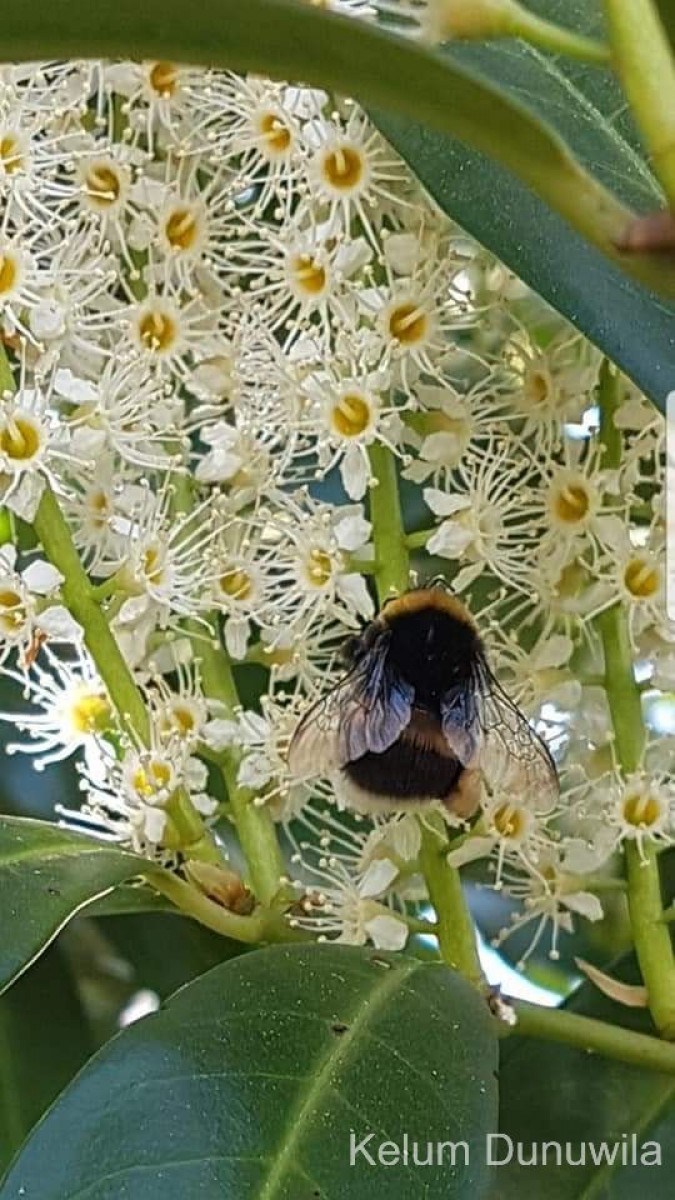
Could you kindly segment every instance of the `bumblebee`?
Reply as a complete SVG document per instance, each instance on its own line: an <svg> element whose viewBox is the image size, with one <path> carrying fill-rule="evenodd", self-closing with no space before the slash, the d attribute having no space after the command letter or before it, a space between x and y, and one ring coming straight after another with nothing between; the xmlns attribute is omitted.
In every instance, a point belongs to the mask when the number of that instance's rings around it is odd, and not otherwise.
<svg viewBox="0 0 675 1200"><path fill-rule="evenodd" d="M465 606L438 581L388 601L380 613L347 648L348 668L344 678L304 714L291 739L288 762L296 777L328 776L334 779L338 799L355 810L368 813L402 810L438 800L459 817L470 817L478 807L482 789L535 800L540 809L552 807L559 793L557 772L549 750L491 672L475 623Z"/></svg>

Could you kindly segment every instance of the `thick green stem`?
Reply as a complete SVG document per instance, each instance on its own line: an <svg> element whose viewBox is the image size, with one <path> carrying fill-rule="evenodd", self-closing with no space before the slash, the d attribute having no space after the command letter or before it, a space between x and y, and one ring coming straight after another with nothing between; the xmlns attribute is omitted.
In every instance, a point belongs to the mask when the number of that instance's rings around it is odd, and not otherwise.
<svg viewBox="0 0 675 1200"><path fill-rule="evenodd" d="M381 605L389 598L406 590L409 585L409 561L400 503L395 459L392 453L382 445L374 444L370 447L369 456L373 477L377 482L369 492L370 517L372 522L376 557L375 578L379 601Z"/></svg>
<svg viewBox="0 0 675 1200"><path fill-rule="evenodd" d="M172 901L178 909L219 934L247 944L270 942L308 940L311 935L290 927L281 914L268 910L260 910L249 916L242 916L229 911L175 875L163 870L149 870L144 874L155 889Z"/></svg>
<svg viewBox="0 0 675 1200"><path fill-rule="evenodd" d="M439 0L434 7L432 21L436 27L431 32L453 38L482 40L504 37L517 37L546 50L601 65L609 62L609 48L602 43L540 17L514 0Z"/></svg>
<svg viewBox="0 0 675 1200"><path fill-rule="evenodd" d="M83 631L84 640L116 710L121 726L136 744L150 745L150 720L144 700L97 601L72 539L68 524L51 489L46 486L34 522L34 527L48 559L63 575L61 593L64 603ZM166 807L172 826L171 839L182 849L188 848L191 856L219 861L221 857L211 836L184 788L177 788Z"/></svg>
<svg viewBox="0 0 675 1200"><path fill-rule="evenodd" d="M268 906L279 893L286 870L273 819L266 807L256 805L254 792L237 784L239 757L234 751L219 755L220 766L228 792L231 813L247 864L254 893L261 904ZM195 657L199 662L204 693L210 699L221 701L228 713L234 714L240 702L228 657L222 647L202 636L193 640Z"/></svg>
<svg viewBox="0 0 675 1200"><path fill-rule="evenodd" d="M82 628L84 640L116 710L121 726L135 742L148 746L150 742L150 722L145 703L99 605L97 595L82 565L67 522L50 487L46 485L33 523L34 529L49 560L62 574L61 596L68 610ZM221 857L214 840L192 803L185 788L178 788L166 806L171 825L170 842L180 849L189 847L191 857L220 861ZM5 391L15 392L16 386L3 346L0 341L0 396Z"/></svg>
<svg viewBox="0 0 675 1200"><path fill-rule="evenodd" d="M505 1037L515 1034L545 1039L559 1042L646 1069L675 1074L675 1048L665 1044L661 1039L634 1032L618 1026L558 1009L542 1007L525 1001L513 1001L518 1020L517 1025L510 1027L505 1025L500 1028Z"/></svg>
<svg viewBox="0 0 675 1200"><path fill-rule="evenodd" d="M144 744L149 744L150 730L149 716L143 699L98 603L92 593L92 588L73 541L68 524L51 489L46 486L34 523L34 528L49 560L65 577L60 589L63 601L74 618L83 629L84 639L116 709L122 726Z"/></svg>
<svg viewBox="0 0 675 1200"><path fill-rule="evenodd" d="M626 616L620 604L616 604L597 617L597 625L602 639L605 663L604 682L613 723L615 752L622 770L627 774L635 772L641 764L646 738L646 732L642 712L641 693L634 675L633 656Z"/></svg>
<svg viewBox="0 0 675 1200"><path fill-rule="evenodd" d="M0 338L0 398L5 391L13 393L16 389L14 378L8 361L4 345Z"/></svg>
<svg viewBox="0 0 675 1200"><path fill-rule="evenodd" d="M519 11L513 22L512 35L550 52L599 65L607 65L610 60L609 46L594 39L580 34L539 17L530 11L518 6Z"/></svg>
<svg viewBox="0 0 675 1200"><path fill-rule="evenodd" d="M664 189L671 209L675 212L675 55L653 0L604 0L614 64L651 157L654 170Z"/></svg>
<svg viewBox="0 0 675 1200"><path fill-rule="evenodd" d="M628 886L628 900L631 925L641 972L648 993L650 1010L655 1024L664 1038L675 1041L675 962L669 928L664 920L656 844L647 842L640 848L634 844L626 845L625 852Z"/></svg>
<svg viewBox="0 0 675 1200"><path fill-rule="evenodd" d="M446 860L447 849L445 832L442 828L437 831L430 823L421 822L422 843L419 861L437 918L437 934L441 955L444 961L478 986L485 985L477 950L475 929L465 901L459 871L449 865Z"/></svg>
<svg viewBox="0 0 675 1200"><path fill-rule="evenodd" d="M663 919L657 846L645 836L642 844L626 842L625 849L629 912L632 932L641 973L648 993L650 1010L656 1025L663 1037L675 1040L675 962L669 930ZM623 774L629 776L641 768L646 740L646 729L643 716L640 690L635 678L633 656L627 617L619 602L596 618L602 642L604 658L604 684L613 727L615 753ZM598 394L601 417L600 436L605 449L603 465L612 468L619 465L622 447L613 420L620 396L620 378L606 362L601 373Z"/></svg>

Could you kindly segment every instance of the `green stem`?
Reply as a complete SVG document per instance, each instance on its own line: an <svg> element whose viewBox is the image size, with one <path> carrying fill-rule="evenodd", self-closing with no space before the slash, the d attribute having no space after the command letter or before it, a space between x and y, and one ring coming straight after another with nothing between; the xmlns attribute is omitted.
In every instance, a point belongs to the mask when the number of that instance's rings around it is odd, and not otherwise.
<svg viewBox="0 0 675 1200"><path fill-rule="evenodd" d="M150 738L150 724L146 706L125 660L102 612L92 593L92 588L73 541L68 524L51 489L46 486L34 523L34 528L49 560L63 575L61 594L66 607L83 630L84 639L116 709L122 726L147 746Z"/></svg>
<svg viewBox="0 0 675 1200"><path fill-rule="evenodd" d="M645 836L642 843L626 842L625 857L628 887L628 905L632 933L642 977L647 988L650 1010L655 1023L663 1037L675 1041L675 963L669 929L663 921L657 846ZM625 777L640 770L647 738L642 708L640 689L635 679L632 647L626 613L619 602L597 617L597 625L603 645L605 689L613 727L615 754ZM620 463L622 447L614 422L614 415L621 396L620 376L605 362L601 371L598 395L601 416L600 437L605 449L603 465L612 468Z"/></svg>
<svg viewBox="0 0 675 1200"><path fill-rule="evenodd" d="M642 977L647 988L650 1010L655 1024L664 1038L675 1041L675 961L668 924L663 921L663 908L656 845L646 842L642 847L632 843L625 847L625 854L628 884L628 905L632 930Z"/></svg>
<svg viewBox="0 0 675 1200"><path fill-rule="evenodd" d="M436 829L426 822L421 822L422 842L419 859L420 864L437 918L437 935L442 958L448 965L461 972L465 977L478 986L485 986L477 950L475 929L464 898L459 871L449 865L446 860L446 837L443 828Z"/></svg>
<svg viewBox="0 0 675 1200"><path fill-rule="evenodd" d="M605 663L604 683L608 699L614 732L614 742L617 759L624 773L629 775L640 768L646 739L646 733L642 711L641 692L634 675L632 649L626 616L621 605L617 603L597 617L597 625L602 639Z"/></svg>
<svg viewBox="0 0 675 1200"><path fill-rule="evenodd" d="M604 0L614 64L651 157L655 174L663 186L671 209L675 212L675 56L653 0Z"/></svg>
<svg viewBox="0 0 675 1200"><path fill-rule="evenodd" d="M675 1074L675 1048L666 1044L659 1038L631 1031L625 1028L583 1016L561 1009L541 1007L525 1001L513 1001L518 1020L514 1027L503 1026L503 1035L507 1037L513 1034L529 1036L559 1042L643 1068Z"/></svg>
<svg viewBox="0 0 675 1200"><path fill-rule="evenodd" d="M273 820L267 808L256 805L254 791L239 786L237 782L239 756L233 752L220 754L220 767L227 788L231 813L248 867L252 888L259 902L267 907L280 892L281 880L287 873ZM228 713L234 713L241 706L229 659L223 648L209 640L194 638L193 643L195 658L199 663L204 694L210 699L220 701Z"/></svg>
<svg viewBox="0 0 675 1200"><path fill-rule="evenodd" d="M149 747L151 738L150 722L145 703L97 600L96 594L82 565L67 522L50 487L46 485L32 526L49 560L62 574L61 596L70 613L82 628L84 640L116 710L121 726L133 740ZM178 848L189 848L191 857L219 861L221 857L213 838L195 809L186 790L182 787L175 790L167 806L171 842ZM0 393L17 389L3 346L0 341Z"/></svg>
<svg viewBox="0 0 675 1200"><path fill-rule="evenodd" d="M4 345L0 338L0 396L6 392L14 393L16 389L16 385L14 379L9 363Z"/></svg>
<svg viewBox="0 0 675 1200"><path fill-rule="evenodd" d="M311 935L290 927L281 914L268 910L254 912L251 916L241 916L229 911L174 874L159 869L145 871L145 876L155 889L168 898L183 912L219 934L247 944L270 942L308 940Z"/></svg>
<svg viewBox="0 0 675 1200"><path fill-rule="evenodd" d="M520 10L518 17L513 20L512 35L518 37L531 44L554 53L563 55L597 65L607 65L610 60L610 51L608 46L597 40L580 34L539 17L533 13L518 6Z"/></svg>
<svg viewBox="0 0 675 1200"><path fill-rule="evenodd" d="M609 63L609 48L598 41L557 25L540 17L513 0L445 0L445 4L437 5L439 32L454 38L483 40L504 37L517 37L544 49L600 65Z"/></svg>
<svg viewBox="0 0 675 1200"><path fill-rule="evenodd" d="M374 444L369 449L370 466L376 483L369 492L370 517L372 523L376 555L375 578L380 605L393 596L407 590L409 583L409 561L400 502L395 457L385 446Z"/></svg>
<svg viewBox="0 0 675 1200"><path fill-rule="evenodd" d="M68 524L51 489L46 485L33 526L49 560L62 574L61 596L70 613L82 628L84 640L115 708L121 725L134 742L149 746L151 741L150 721L146 705L105 617L93 594L93 590L73 542ZM219 861L220 855L213 839L193 805L185 789L177 788L167 805L167 811L173 826L172 838L180 848L189 847L191 856Z"/></svg>
<svg viewBox="0 0 675 1200"><path fill-rule="evenodd" d="M429 540L437 531L437 527L419 530L406 535L405 541L406 545L409 550L424 548Z"/></svg>

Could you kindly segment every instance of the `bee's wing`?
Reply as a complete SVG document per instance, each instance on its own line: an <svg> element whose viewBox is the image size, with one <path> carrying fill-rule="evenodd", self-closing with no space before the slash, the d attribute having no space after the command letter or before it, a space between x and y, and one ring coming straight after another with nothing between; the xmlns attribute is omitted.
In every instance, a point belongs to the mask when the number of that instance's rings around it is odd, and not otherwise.
<svg viewBox="0 0 675 1200"><path fill-rule="evenodd" d="M510 699L483 660L476 667L473 682L466 687L446 694L441 705L443 732L450 747L465 767L479 768L490 790L502 789L535 802L541 810L553 807L559 796L559 785L556 767L548 749L519 708Z"/></svg>
<svg viewBox="0 0 675 1200"><path fill-rule="evenodd" d="M392 745L410 721L413 690L387 663L386 646L384 642L367 653L349 674L305 713L292 737L288 755L289 766L294 776L303 777L329 774L370 752L381 753Z"/></svg>
<svg viewBox="0 0 675 1200"><path fill-rule="evenodd" d="M478 720L477 695L472 685L463 685L452 689L443 696L441 703L441 720L442 730L447 744L461 764L468 768L476 767L481 741L481 728Z"/></svg>

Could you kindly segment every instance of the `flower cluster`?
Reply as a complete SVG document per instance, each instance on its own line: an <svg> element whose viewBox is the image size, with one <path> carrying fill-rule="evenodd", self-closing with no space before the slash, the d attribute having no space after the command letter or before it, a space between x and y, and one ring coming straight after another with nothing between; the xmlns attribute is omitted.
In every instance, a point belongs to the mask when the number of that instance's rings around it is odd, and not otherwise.
<svg viewBox="0 0 675 1200"><path fill-rule="evenodd" d="M449 865L482 862L484 883L524 902L519 918L568 930L574 913L595 921L602 911L592 885L625 842L672 842L675 832L666 740L659 737L655 700L672 687L675 654L663 602L662 420L628 382L616 376L596 350L443 215L357 105L316 90L162 62L29 65L0 71L0 500L11 519L17 547L0 551L0 672L24 693L15 749L34 754L38 767L78 752L84 803L77 818L150 858L177 863L191 855L183 836L185 812L227 841L234 791L284 831L296 896L292 923L347 941L400 949L425 898L417 817L400 813L365 822L339 811L330 781L293 779L285 755L298 714L340 676L340 645L376 611L372 578L378 554L369 505L379 480L374 454L384 450L399 476L416 579L442 572L475 616L497 676L552 747L562 778L562 801L552 812L508 788L485 796L472 827L449 823ZM630 774L624 772L605 684L602 617L621 608L644 702L646 748ZM75 549L89 580L89 603L112 632L120 663L113 664L75 599L63 546ZM34 525L43 548L27 550L26 523ZM140 718L126 701L130 690L142 700ZM241 706L236 685L259 698Z"/></svg>

